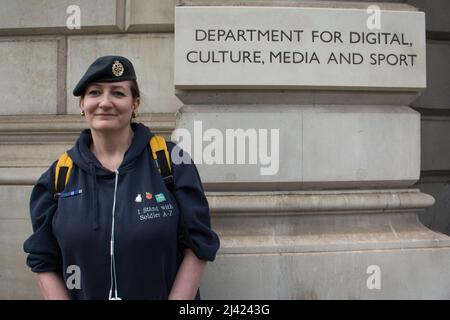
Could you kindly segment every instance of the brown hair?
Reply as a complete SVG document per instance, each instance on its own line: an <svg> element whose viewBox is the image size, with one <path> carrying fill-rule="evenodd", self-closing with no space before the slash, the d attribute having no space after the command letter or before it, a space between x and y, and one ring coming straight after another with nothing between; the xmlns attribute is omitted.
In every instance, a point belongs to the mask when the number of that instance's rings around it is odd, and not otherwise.
<svg viewBox="0 0 450 320"><path fill-rule="evenodd" d="M140 97L140 92L138 84L136 80L128 80L130 83L130 90L132 95L133 101ZM86 93L86 90L88 86L86 86L86 88L80 97L80 104L82 100L83 100Z"/></svg>
<svg viewBox="0 0 450 320"><path fill-rule="evenodd" d="M130 80L130 89L132 94L133 100L134 100L139 97L140 97L140 92L138 84L136 80Z"/></svg>

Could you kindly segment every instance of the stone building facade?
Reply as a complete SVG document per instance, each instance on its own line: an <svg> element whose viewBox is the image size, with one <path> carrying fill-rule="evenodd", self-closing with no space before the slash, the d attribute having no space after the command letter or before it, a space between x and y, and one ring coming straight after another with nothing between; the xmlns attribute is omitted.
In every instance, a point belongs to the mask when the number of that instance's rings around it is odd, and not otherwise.
<svg viewBox="0 0 450 320"><path fill-rule="evenodd" d="M243 111L242 121L263 121L270 118L290 126L292 137L300 130L296 119L298 110L337 132L337 137L351 133L353 123L360 121L362 127L372 133L367 144L362 143L359 157L381 151L378 160L384 167L375 169L376 183L364 183L365 173L351 166L336 168L337 172L360 172L353 184L324 179L323 183L302 183L286 174L282 181L239 181L228 175L218 184L213 171L201 170L212 212L212 224L221 236L222 244L217 260L209 265L202 284L203 298L220 299L307 299L450 298L450 277L441 273L450 262L450 85L450 23L447 16L450 9L449 1L433 0L384 1L380 6L385 10L420 10L426 13L426 47L427 89L415 98L398 93L366 96L350 92L329 96L324 101L322 110L327 116L321 119L304 94L283 95L279 92L248 91L237 97L227 91L197 92L174 91L174 6L268 6L340 8L345 9L363 8L374 2L253 0L243 1L108 0L34 0L0 0L0 94L0 272L0 299L40 299L35 277L26 267L22 244L31 231L28 203L32 185L49 164L72 145L78 134L86 126L79 114L78 101L71 94L73 87L91 62L98 56L112 54L126 55L135 64L142 93L142 104L138 120L150 126L155 132L169 137L175 128L187 126L196 119L210 120L216 114L221 115L220 127L233 126L233 118ZM381 267L383 288L372 290L366 286L372 265ZM379 131L403 134L401 139L380 144ZM320 153L310 168L311 172L319 172L329 153ZM81 29L69 29L67 23L72 23L78 7L80 9ZM396 151L401 161L389 163L388 153ZM324 141L326 134L323 128L313 132ZM311 154L313 145L305 145L304 154ZM346 132L336 123L344 123L350 131ZM361 113L361 105L370 108L368 113ZM281 147L281 153L296 152ZM350 101L355 97L360 103L356 105Z"/></svg>

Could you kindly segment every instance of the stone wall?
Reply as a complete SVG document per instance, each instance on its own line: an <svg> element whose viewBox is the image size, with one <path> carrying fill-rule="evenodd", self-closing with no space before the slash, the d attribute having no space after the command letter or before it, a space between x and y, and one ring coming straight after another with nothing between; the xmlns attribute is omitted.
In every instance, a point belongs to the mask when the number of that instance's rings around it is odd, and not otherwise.
<svg viewBox="0 0 450 320"><path fill-rule="evenodd" d="M420 217L421 221L430 228L450 235L450 76L450 22L447 15L450 10L450 3L444 0L430 1L407 1L426 13L427 37L427 88L423 93L412 105L422 115L421 148L421 178L416 186L436 199L435 205L427 209Z"/></svg>
<svg viewBox="0 0 450 320"><path fill-rule="evenodd" d="M78 100L71 95L72 89L90 63L98 56L109 54L125 55L134 62L142 94L142 103L138 120L151 126L153 130L168 137L175 126L175 113L182 104L173 94L173 21L175 1L161 0L145 1L141 0L61 1L0 0L0 71L4 76L0 82L0 180L0 299L34 299L40 297L35 277L25 265L25 256L21 245L31 232L28 203L32 186L41 173L64 151L72 145L79 133L85 126L84 120L79 116ZM71 15L65 12L70 5L78 5L81 13L81 29L68 30L66 20Z"/></svg>
<svg viewBox="0 0 450 320"><path fill-rule="evenodd" d="M62 0L57 2L50 0L0 0L0 72L3 76L0 80L0 186L0 299L35 299L40 297L35 277L25 265L25 255L22 249L23 242L31 232L28 209L28 202L32 185L49 164L71 145L85 125L79 114L78 103L71 94L74 85L95 57L106 54L118 54L128 56L135 64L144 102L138 120L148 124L158 133L168 136L175 127L175 114L182 104L174 95L173 74L174 0ZM434 196L437 202L421 216L422 221L432 229L450 234L450 140L450 82L448 78L450 71L450 25L446 16L450 6L447 1L383 1L388 2L408 2L427 13L427 70L428 88L413 106L422 114L421 127L421 178L417 185L421 190ZM218 274L231 273L242 262L232 263L236 256L223 256L220 264L215 265L208 275L204 298L212 297L233 298L237 296L221 296L211 288L221 286L213 280L214 271ZM326 287L319 287L316 292L314 281L302 283L311 290L310 294L294 295L295 288L280 288L275 296L282 298L313 298L342 297L332 292L327 295ZM70 30L66 27L67 9L71 5L78 5L81 10L81 30ZM265 266L266 256L262 254L252 263L264 266L260 272L282 271L279 264L269 260ZM251 296L250 287L242 287L241 296L261 298L278 283L268 282L259 295ZM422 265L428 276L420 281L433 281L433 266ZM208 194L214 210L226 210L215 204L217 196ZM328 264L317 254L317 260L306 263L321 265ZM284 1L256 0L254 4L280 3ZM213 216L213 224L222 222L219 214ZM324 1L323 6L332 6L339 1ZM337 254L336 264L346 265ZM394 291L384 297L396 297ZM338 285L345 278L339 278L334 284ZM448 293L438 293L435 297L441 297ZM246 276L245 272L239 275L240 279ZM219 5L228 1L215 1ZM309 278L300 274L297 278Z"/></svg>

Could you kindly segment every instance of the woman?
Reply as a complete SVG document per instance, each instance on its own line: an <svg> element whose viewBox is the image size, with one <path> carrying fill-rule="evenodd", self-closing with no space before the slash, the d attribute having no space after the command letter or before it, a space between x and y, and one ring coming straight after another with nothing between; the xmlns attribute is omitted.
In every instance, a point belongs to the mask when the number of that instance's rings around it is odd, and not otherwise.
<svg viewBox="0 0 450 320"><path fill-rule="evenodd" d="M211 230L208 204L195 165L191 163L172 164L173 188L168 188L152 157L149 142L153 135L148 127L131 121L140 106L140 96L132 63L122 56L105 56L99 58L90 66L73 91L74 96L80 96L80 109L90 128L83 131L75 144L67 153L73 162L63 193L55 193L56 160L39 179L31 194L30 209L34 233L24 242L24 250L28 253L27 264L33 272L38 273L38 280L45 299L188 299L199 298L198 287L207 261L213 261L219 246L219 240L215 232ZM168 142L169 153L177 146ZM175 149L181 155L183 150Z"/></svg>

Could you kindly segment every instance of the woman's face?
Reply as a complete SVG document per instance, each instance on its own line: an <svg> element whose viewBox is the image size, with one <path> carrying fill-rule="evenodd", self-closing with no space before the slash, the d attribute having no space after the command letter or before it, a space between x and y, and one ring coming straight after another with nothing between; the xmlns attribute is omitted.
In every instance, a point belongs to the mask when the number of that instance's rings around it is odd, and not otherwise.
<svg viewBox="0 0 450 320"><path fill-rule="evenodd" d="M80 107L85 113L85 117L91 129L101 131L110 131L121 130L129 126L131 117L134 110L136 113L140 103L139 97L133 100L129 81L121 81L123 82L99 83L91 83L86 89L84 97L80 100Z"/></svg>

